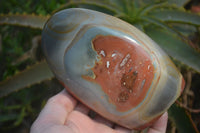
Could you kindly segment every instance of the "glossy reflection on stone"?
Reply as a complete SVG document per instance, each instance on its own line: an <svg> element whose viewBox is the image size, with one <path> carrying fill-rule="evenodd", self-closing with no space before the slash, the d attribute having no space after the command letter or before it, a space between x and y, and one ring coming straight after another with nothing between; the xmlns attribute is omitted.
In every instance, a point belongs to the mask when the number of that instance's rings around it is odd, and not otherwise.
<svg viewBox="0 0 200 133"><path fill-rule="evenodd" d="M184 81L181 75L176 68L167 55L160 49L156 43L143 33L131 25L114 17L95 11L84 9L75 8L61 11L53 15L49 20L45 26L42 35L42 47L48 63L58 79L67 89L70 93L86 105L104 117L118 124L131 129L141 129L148 126L167 110L179 96L184 85Z"/></svg>

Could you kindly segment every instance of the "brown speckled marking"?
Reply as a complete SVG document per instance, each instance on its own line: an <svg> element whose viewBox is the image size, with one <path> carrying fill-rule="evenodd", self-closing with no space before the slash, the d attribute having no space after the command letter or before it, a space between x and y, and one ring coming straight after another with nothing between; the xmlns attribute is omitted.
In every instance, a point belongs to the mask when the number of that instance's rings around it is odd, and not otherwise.
<svg viewBox="0 0 200 133"><path fill-rule="evenodd" d="M124 91L120 93L117 100L119 101L117 102L126 102L128 100L129 96L128 92L126 91Z"/></svg>
<svg viewBox="0 0 200 133"><path fill-rule="evenodd" d="M137 71L133 71L135 72L131 72L123 74L122 78L121 79L121 86L124 87L130 92L130 90L132 90L135 83L136 77L137 79L137 73L138 75Z"/></svg>

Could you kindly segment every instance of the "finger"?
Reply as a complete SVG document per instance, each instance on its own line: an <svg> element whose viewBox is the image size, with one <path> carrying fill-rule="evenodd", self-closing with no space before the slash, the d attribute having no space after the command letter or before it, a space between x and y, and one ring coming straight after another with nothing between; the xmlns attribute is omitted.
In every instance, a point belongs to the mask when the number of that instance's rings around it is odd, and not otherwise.
<svg viewBox="0 0 200 133"><path fill-rule="evenodd" d="M48 100L47 103L40 114L39 115L38 120L37 118L36 123L40 123L38 124L41 125L41 126L45 124L46 125L51 123L52 124L64 124L69 114L74 108L75 107L77 102L76 101L73 97L68 94L66 90L64 90L62 91Z"/></svg>
<svg viewBox="0 0 200 133"><path fill-rule="evenodd" d="M165 133L166 131L167 124L168 118L168 114L166 111L154 124L150 127L148 133Z"/></svg>
<svg viewBox="0 0 200 133"><path fill-rule="evenodd" d="M110 127L113 127L114 123L108 120L97 114L96 115L94 119L95 121L99 123L104 124Z"/></svg>
<svg viewBox="0 0 200 133"><path fill-rule="evenodd" d="M78 111L76 110L73 111L68 118L65 124L68 127L72 129L77 132L79 132L84 131L89 133L89 131L93 125L94 125L92 120L85 114L79 111L79 108Z"/></svg>
<svg viewBox="0 0 200 133"><path fill-rule="evenodd" d="M77 103L79 104L75 107L75 110L87 115L89 113L90 109L81 103Z"/></svg>
<svg viewBox="0 0 200 133"><path fill-rule="evenodd" d="M83 131L89 133L114 133L114 130L111 128L105 125L106 124L99 123L90 118L89 116L82 113L76 110L74 110L70 115L67 120L65 125L71 129L73 129L73 131L77 132L81 132Z"/></svg>
<svg viewBox="0 0 200 133"><path fill-rule="evenodd" d="M122 127L118 125L117 125L113 128L115 129L117 133L133 133L132 130Z"/></svg>

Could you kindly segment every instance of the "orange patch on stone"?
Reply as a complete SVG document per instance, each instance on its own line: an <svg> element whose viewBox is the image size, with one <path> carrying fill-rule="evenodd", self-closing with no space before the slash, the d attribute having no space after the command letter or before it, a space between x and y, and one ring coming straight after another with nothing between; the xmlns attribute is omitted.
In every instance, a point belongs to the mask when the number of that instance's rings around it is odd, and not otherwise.
<svg viewBox="0 0 200 133"><path fill-rule="evenodd" d="M134 42L127 39L113 36L96 36L92 41L93 49L98 53L100 61L96 62L94 67L92 69L95 75L95 79L91 79L85 78L86 79L98 83L109 98L109 101L116 106L116 109L121 112L127 111L133 108L139 104L145 97L154 77L154 67L152 63L151 59L147 52L140 46Z"/></svg>

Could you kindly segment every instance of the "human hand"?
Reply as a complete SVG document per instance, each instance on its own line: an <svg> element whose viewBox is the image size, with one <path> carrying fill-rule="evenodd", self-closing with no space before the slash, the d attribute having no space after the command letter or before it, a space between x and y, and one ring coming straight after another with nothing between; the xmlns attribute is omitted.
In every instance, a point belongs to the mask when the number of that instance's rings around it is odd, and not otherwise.
<svg viewBox="0 0 200 133"><path fill-rule="evenodd" d="M64 90L61 92L49 99L43 110L41 112L38 117L33 124L31 128L30 133L134 133L134 131L124 128L113 123L103 118L98 115L96 115L94 119L91 119L87 114L89 113L89 109L82 104L78 103L77 102L74 98L67 93L68 92ZM148 133L165 133L167 124L168 117L167 113L165 113L149 128Z"/></svg>

